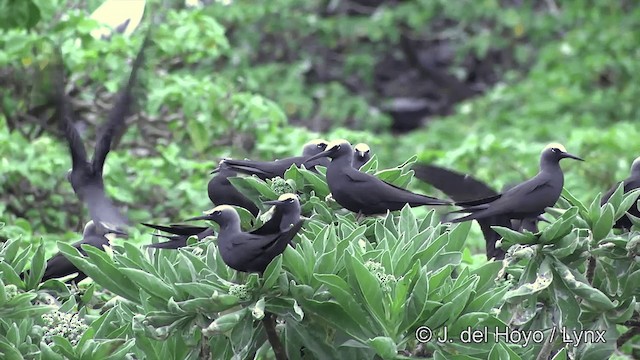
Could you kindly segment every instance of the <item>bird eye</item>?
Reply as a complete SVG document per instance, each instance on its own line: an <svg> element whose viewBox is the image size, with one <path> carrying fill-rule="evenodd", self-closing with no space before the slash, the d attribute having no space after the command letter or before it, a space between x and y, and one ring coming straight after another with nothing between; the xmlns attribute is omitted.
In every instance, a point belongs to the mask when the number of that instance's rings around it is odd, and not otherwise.
<svg viewBox="0 0 640 360"><path fill-rule="evenodd" d="M551 148L552 152L556 153L560 151L558 148L552 148L552 150Z"/></svg>
<svg viewBox="0 0 640 360"><path fill-rule="evenodd" d="M341 145L337 145L336 147L336 151L337 150L341 149Z"/></svg>
<svg viewBox="0 0 640 360"><path fill-rule="evenodd" d="M220 212L222 211L218 210L214 212L214 215L219 215L222 213Z"/></svg>
<svg viewBox="0 0 640 360"><path fill-rule="evenodd" d="M295 199L292 198L288 199L289 204L290 203L293 203L295 201L293 200Z"/></svg>

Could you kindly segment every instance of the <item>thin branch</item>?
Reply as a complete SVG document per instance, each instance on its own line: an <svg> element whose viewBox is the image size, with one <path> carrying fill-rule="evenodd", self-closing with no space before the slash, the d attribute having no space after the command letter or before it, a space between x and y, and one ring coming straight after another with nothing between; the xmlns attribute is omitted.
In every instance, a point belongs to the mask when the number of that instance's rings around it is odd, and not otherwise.
<svg viewBox="0 0 640 360"><path fill-rule="evenodd" d="M262 321L269 342L274 352L276 360L287 360L286 352L278 336L275 326L276 324L275 316L272 312L265 311L265 315Z"/></svg>
<svg viewBox="0 0 640 360"><path fill-rule="evenodd" d="M640 327L632 327L623 334L618 338L616 344L617 348L621 348L624 344L635 336L640 334Z"/></svg>
<svg viewBox="0 0 640 360"><path fill-rule="evenodd" d="M591 256L590 256L588 261L588 265L586 275L587 281L588 279L589 284L594 285L592 284L595 272L596 265L596 261L595 257Z"/></svg>

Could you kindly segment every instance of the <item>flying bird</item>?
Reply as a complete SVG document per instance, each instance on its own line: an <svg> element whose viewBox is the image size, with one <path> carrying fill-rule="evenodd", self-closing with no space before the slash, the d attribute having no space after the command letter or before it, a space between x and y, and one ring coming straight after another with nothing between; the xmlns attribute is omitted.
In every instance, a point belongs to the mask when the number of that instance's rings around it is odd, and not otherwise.
<svg viewBox="0 0 640 360"><path fill-rule="evenodd" d="M358 170L364 165L371 159L370 148L367 144L363 143L359 143L354 146L355 153L354 156L353 167Z"/></svg>
<svg viewBox="0 0 640 360"><path fill-rule="evenodd" d="M451 202L424 195L413 193L407 190L385 182L374 176L360 171L353 167L354 151L350 143L346 140L341 140L332 141L323 152L311 157L306 161L311 161L323 157L330 157L331 161L328 167L326 176L329 189L334 200L343 207L353 212L365 215L383 214L389 211L399 210L407 204L411 206L434 205L447 205Z"/></svg>
<svg viewBox="0 0 640 360"><path fill-rule="evenodd" d="M230 167L223 159L212 173L218 173L208 182L208 195L211 201L215 205L235 205L246 209L255 217L258 215L259 211L258 207L235 188L227 178L237 176L237 172Z"/></svg>
<svg viewBox="0 0 640 360"><path fill-rule="evenodd" d="M627 193L635 189L640 188L640 156L633 161L630 169L630 173L629 177L622 181L624 193ZM619 229L630 230L633 224L627 214L625 214L615 222L614 227ZM619 181L607 191L601 200L601 206L608 202L620 183ZM637 205L635 202L627 212L635 217L640 217L640 212Z"/></svg>
<svg viewBox="0 0 640 360"><path fill-rule="evenodd" d="M415 164L413 167L415 177L435 187L444 193L453 200L457 202L469 201L475 199L492 197L498 195L496 191L481 181L469 175L456 172L452 170L430 164ZM502 237L490 226L498 226L507 227L517 231L524 229L533 232L537 232L537 218L528 218L521 220L511 220L502 214L485 218L476 219L481 229L486 245L486 253L487 259L494 258L500 260L504 258L505 251L495 246L496 242ZM502 190L504 193L514 186L507 185Z"/></svg>
<svg viewBox="0 0 640 360"><path fill-rule="evenodd" d="M148 32L133 64L128 81L120 91L113 107L107 116L107 120L99 132L92 158L89 162L82 139L73 124L73 119L71 103L65 90L64 70L61 53L59 67L56 73L55 100L61 127L67 140L72 162L72 168L67 174L67 179L71 184L76 196L87 205L92 219L96 225L106 224L112 227L123 227L128 225L128 220L120 212L106 195L103 179L103 167L108 154L111 148L114 135L119 129L125 126L124 122L133 100L132 89L136 81L139 68L141 67L144 59L144 51L150 41L150 32Z"/></svg>
<svg viewBox="0 0 640 360"><path fill-rule="evenodd" d="M284 178L284 173L294 164L299 168L304 162L307 169L314 170L315 166L328 166L328 161L320 159L316 161L305 163L308 158L323 151L327 145L327 141L320 139L310 141L303 146L303 155L271 161L238 160L228 159L223 160L232 170L249 175L254 175L263 180L278 177Z"/></svg>
<svg viewBox="0 0 640 360"><path fill-rule="evenodd" d="M117 230L108 230L103 226L96 226L92 219L85 226L83 232L83 239L71 245L80 251L83 256L87 256L86 252L80 246L86 244L97 248L103 251L103 246L109 246L111 241L116 237L125 237L127 233ZM68 280L76 284L84 279L88 276L81 271L61 253L58 253L46 262L46 268L41 282L51 279L60 278L76 273L79 273L75 278Z"/></svg>
<svg viewBox="0 0 640 360"><path fill-rule="evenodd" d="M179 224L167 225L169 226L144 223L141 223L142 225L168 233L173 235L154 234L157 236L169 239L168 241L145 245L146 248L173 249L178 249L187 245L187 240L192 236L196 236L198 241L199 241L209 236L214 234L214 228Z"/></svg>
<svg viewBox="0 0 640 360"><path fill-rule="evenodd" d="M504 216L510 219L517 219L536 218L544 212L546 208L554 206L561 194L564 183L564 175L559 163L561 159L568 158L583 161L583 159L568 153L563 145L554 142L545 147L540 156L540 169L537 175L530 179L517 185L503 193L482 199L454 203L465 208L454 211L452 213L469 213L471 214L449 221L454 223L497 216Z"/></svg>
<svg viewBox="0 0 640 360"><path fill-rule="evenodd" d="M210 220L216 222L220 227L217 238L219 251L223 261L232 269L243 272L258 272L262 274L270 262L278 255L284 251L303 224L303 219L299 221L287 230L261 235L242 231L240 224L240 218L234 207L227 205L221 205L212 209L207 215L194 218L189 220Z"/></svg>

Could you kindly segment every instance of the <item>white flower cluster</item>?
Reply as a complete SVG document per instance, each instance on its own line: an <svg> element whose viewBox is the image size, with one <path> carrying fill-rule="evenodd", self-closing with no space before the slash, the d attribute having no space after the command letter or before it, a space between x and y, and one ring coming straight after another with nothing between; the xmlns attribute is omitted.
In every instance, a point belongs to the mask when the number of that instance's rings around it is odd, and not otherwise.
<svg viewBox="0 0 640 360"><path fill-rule="evenodd" d="M53 340L53 336L61 336L69 340L74 347L88 327L83 320L79 318L77 313L66 313L55 310L56 311L42 315L45 331L43 338L46 344L51 344Z"/></svg>
<svg viewBox="0 0 640 360"><path fill-rule="evenodd" d="M386 292L391 292L391 284L396 282L397 280L395 276L391 274L387 274L384 268L381 263L372 261L368 261L363 265L371 272L376 276L381 285L382 290Z"/></svg>

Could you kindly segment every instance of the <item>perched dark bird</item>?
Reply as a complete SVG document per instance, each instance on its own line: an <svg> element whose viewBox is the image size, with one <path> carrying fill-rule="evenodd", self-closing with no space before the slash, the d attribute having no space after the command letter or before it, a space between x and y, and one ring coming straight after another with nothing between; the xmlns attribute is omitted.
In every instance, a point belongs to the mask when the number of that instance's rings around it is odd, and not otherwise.
<svg viewBox="0 0 640 360"><path fill-rule="evenodd" d="M354 146L355 153L354 157L353 166L355 169L359 169L371 159L370 149L368 145L364 143L359 143Z"/></svg>
<svg viewBox="0 0 640 360"><path fill-rule="evenodd" d="M318 166L328 166L328 161L320 159L306 163L304 162L311 156L320 153L326 148L327 142L321 139L317 139L309 142L303 146L303 155L271 161L237 160L227 159L223 160L232 170L249 175L255 175L261 179L264 180L276 177L284 177L284 173L294 164L298 167L304 163L306 168L311 170Z"/></svg>
<svg viewBox="0 0 640 360"><path fill-rule="evenodd" d="M105 194L103 178L103 167L107 156L112 146L112 139L117 131L125 126L124 122L133 100L132 95L132 88L136 81L138 71L143 62L145 49L150 41L150 32L148 32L133 64L128 81L120 91L114 106L111 110L96 142L93 158L89 161L82 139L73 124L73 119L71 104L65 90L64 70L61 57L57 75L55 91L55 99L58 115L61 121L61 126L68 143L72 161L72 169L68 172L67 177L77 197L87 205L92 219L95 224L108 224L113 227L123 227L128 225L128 221Z"/></svg>
<svg viewBox="0 0 640 360"><path fill-rule="evenodd" d="M624 194L640 187L640 157L638 157L632 163L629 177L622 181ZM627 214L625 214L615 222L614 227L619 229L630 230L633 224ZM602 197L601 206L607 203L621 182L618 182ZM636 203L629 208L628 213L635 217L640 217L640 212Z"/></svg>
<svg viewBox="0 0 640 360"><path fill-rule="evenodd" d="M461 202L475 199L492 197L498 195L496 191L481 181L466 174L459 173L455 171L429 164L415 164L413 167L415 177L434 186L456 202ZM497 241L502 237L490 227L492 226L499 226L506 227L519 231L523 228L532 232L537 232L537 218L528 218L521 220L510 220L507 216L501 215L497 215L484 218L476 219L480 227L484 237L486 245L486 253L487 259L495 258L500 260L504 258L505 251L495 246ZM507 185L502 190L504 193L514 186L512 186Z"/></svg>
<svg viewBox="0 0 640 360"><path fill-rule="evenodd" d="M456 205L466 207L453 212L472 213L450 221L453 223L502 215L512 219L535 218L544 213L546 208L554 206L560 196L564 183L564 176L559 163L562 158L570 158L581 161L585 161L574 155L567 153L565 148L561 144L553 143L546 146L540 156L540 170L537 175L501 194L478 200L456 202Z"/></svg>
<svg viewBox="0 0 640 360"><path fill-rule="evenodd" d="M187 245L187 240L192 236L196 236L198 241L202 240L206 237L214 234L213 228L189 225L175 224L167 226L144 223L140 223L143 225L158 230L174 235L172 236L168 235L154 234L157 236L169 239L169 241L145 245L145 247L150 248L173 249L178 249Z"/></svg>
<svg viewBox="0 0 640 360"><path fill-rule="evenodd" d="M73 245L83 256L87 256L86 252L80 246L84 244L90 245L102 250L103 246L108 246L115 237L125 237L127 234L119 230L112 229L108 231L106 226L96 226L92 219L85 225L83 233L83 239L73 244ZM51 279L63 277L78 272L77 276L69 281L77 283L88 277L61 253L56 253L46 264L46 268L41 282Z"/></svg>
<svg viewBox="0 0 640 360"><path fill-rule="evenodd" d="M241 231L240 218L235 208L228 205L221 205L212 209L207 215L191 219L192 220L212 220L221 226L217 237L219 250L223 261L231 268L243 272L256 272L263 273L269 263L286 249L292 239L302 226L302 219L285 231L280 231L270 234L260 235Z"/></svg>
<svg viewBox="0 0 640 360"><path fill-rule="evenodd" d="M294 194L288 193L280 196L278 200L265 202L265 204L274 205L274 211L270 219L260 227L250 232L250 234L259 235L268 235L280 232L284 234L301 221L301 209L298 197ZM147 245L145 247L172 249L177 249L186 246L189 236L196 236L198 241L214 233L213 228L177 224L167 226L142 223L143 225L175 235L173 236L161 235L156 235L169 239L170 241ZM200 220L206 220L210 219L210 215L206 215L188 219L185 221ZM296 233L287 233L291 236L287 241L291 241ZM283 242L287 235L283 235Z"/></svg>
<svg viewBox="0 0 640 360"><path fill-rule="evenodd" d="M274 205L274 212L270 219L260 227L250 233L257 235L263 235L272 234L278 232L286 232L298 223L301 219L301 207L297 195L290 193L284 193L277 200L264 202L265 204Z"/></svg>
<svg viewBox="0 0 640 360"><path fill-rule="evenodd" d="M327 183L334 200L343 207L354 212L365 215L383 214L389 211L399 210L407 204L411 206L432 205L446 205L450 202L428 196L417 194L385 182L374 176L360 171L353 167L354 151L348 140L337 140L328 144L326 150L309 158L309 161L322 157L328 157L332 159L327 169Z"/></svg>
<svg viewBox="0 0 640 360"><path fill-rule="evenodd" d="M208 196L214 205L235 205L246 209L255 217L258 215L259 211L258 207L235 188L227 178L237 176L237 172L231 169L231 167L223 160L219 162L219 167L211 173L218 173L208 182Z"/></svg>

